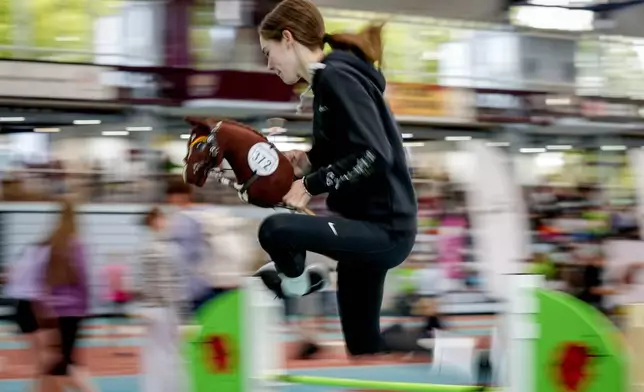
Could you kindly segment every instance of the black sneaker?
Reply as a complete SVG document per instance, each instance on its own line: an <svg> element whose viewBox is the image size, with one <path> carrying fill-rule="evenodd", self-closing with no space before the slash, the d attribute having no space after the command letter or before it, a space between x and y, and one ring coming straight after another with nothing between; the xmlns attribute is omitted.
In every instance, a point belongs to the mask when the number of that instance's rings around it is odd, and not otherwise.
<svg viewBox="0 0 644 392"><path fill-rule="evenodd" d="M270 262L259 268L253 276L260 277L265 286L275 294L277 298L284 299L284 294L281 287L281 279L274 263Z"/></svg>
<svg viewBox="0 0 644 392"><path fill-rule="evenodd" d="M283 299L285 296L281 286L282 280L276 267L274 262L270 262L258 269L254 276L261 278L266 287L274 293L277 298ZM305 273L309 274L310 290L304 295L308 295L321 290L327 286L329 279L328 270L322 266L312 265L305 268Z"/></svg>

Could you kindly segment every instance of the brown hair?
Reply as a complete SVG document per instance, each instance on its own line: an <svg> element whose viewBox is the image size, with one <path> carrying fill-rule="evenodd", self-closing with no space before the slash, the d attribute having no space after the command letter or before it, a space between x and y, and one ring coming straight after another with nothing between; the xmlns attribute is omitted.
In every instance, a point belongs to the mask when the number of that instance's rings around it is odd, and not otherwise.
<svg viewBox="0 0 644 392"><path fill-rule="evenodd" d="M181 195L192 196L193 191L192 187L184 182L182 178L178 177L173 177L169 179L167 184L166 193L167 196L174 195Z"/></svg>
<svg viewBox="0 0 644 392"><path fill-rule="evenodd" d="M61 210L59 219L56 227L50 235L44 242L50 249L50 254L45 273L45 279L47 286L52 287L79 283L79 275L75 265L73 264L74 252L73 242L76 236L77 230L75 209L73 203L65 199L61 204Z"/></svg>
<svg viewBox="0 0 644 392"><path fill-rule="evenodd" d="M382 61L383 46L381 34L384 22L372 23L368 25L358 33L348 33L326 34L323 17L315 5L309 0L283 0L269 13L263 19L259 27L259 32L263 39L281 41L283 32L287 30L292 34L295 40L311 50L323 48L326 42L333 49L350 51L369 62L381 65Z"/></svg>
<svg viewBox="0 0 644 392"><path fill-rule="evenodd" d="M154 207L145 215L142 221L142 224L147 227L151 227L154 221L161 216L162 216L162 212L160 208L156 207Z"/></svg>

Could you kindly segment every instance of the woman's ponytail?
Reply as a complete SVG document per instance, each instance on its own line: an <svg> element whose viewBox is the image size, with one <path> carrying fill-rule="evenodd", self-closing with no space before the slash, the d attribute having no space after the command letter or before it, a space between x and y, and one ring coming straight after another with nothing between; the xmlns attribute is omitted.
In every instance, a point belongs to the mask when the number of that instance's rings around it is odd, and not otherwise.
<svg viewBox="0 0 644 392"><path fill-rule="evenodd" d="M324 43L328 43L332 49L344 50L348 50L363 58L367 61L381 67L382 63L383 49L382 32L385 22L380 22L376 23L371 23L357 33L347 33L325 34L323 39Z"/></svg>

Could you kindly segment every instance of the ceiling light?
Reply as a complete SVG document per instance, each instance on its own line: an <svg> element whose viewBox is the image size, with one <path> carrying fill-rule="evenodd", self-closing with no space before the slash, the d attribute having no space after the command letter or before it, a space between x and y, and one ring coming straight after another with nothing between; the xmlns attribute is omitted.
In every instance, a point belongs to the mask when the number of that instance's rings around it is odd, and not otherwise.
<svg viewBox="0 0 644 392"><path fill-rule="evenodd" d="M607 146L602 146L599 148L603 151L623 151L627 149L627 147L622 145L605 145Z"/></svg>
<svg viewBox="0 0 644 392"><path fill-rule="evenodd" d="M546 152L546 149L544 148L521 148L520 151L522 153L541 153Z"/></svg>
<svg viewBox="0 0 644 392"><path fill-rule="evenodd" d="M572 103L570 98L562 97L548 97L550 98L546 98L546 105L553 106L558 106L571 105L571 102Z"/></svg>
<svg viewBox="0 0 644 392"><path fill-rule="evenodd" d="M182 139L189 139L191 135L189 134L181 134L180 137Z"/></svg>
<svg viewBox="0 0 644 392"><path fill-rule="evenodd" d="M446 142L447 141L467 141L472 139L472 137L470 136L449 136L445 137Z"/></svg>
<svg viewBox="0 0 644 392"><path fill-rule="evenodd" d="M402 138L406 139L411 138L413 138L413 133L402 133Z"/></svg>
<svg viewBox="0 0 644 392"><path fill-rule="evenodd" d="M104 136L125 136L129 135L129 132L127 131L103 131L102 134Z"/></svg>
<svg viewBox="0 0 644 392"><path fill-rule="evenodd" d="M73 124L78 125L96 125L101 124L101 120L75 120L74 119Z"/></svg>
<svg viewBox="0 0 644 392"><path fill-rule="evenodd" d="M20 122L25 121L25 118L23 117L0 117L0 122Z"/></svg>
<svg viewBox="0 0 644 392"><path fill-rule="evenodd" d="M486 146L493 147L506 147L510 146L510 143L508 142L488 142L487 141Z"/></svg>
<svg viewBox="0 0 644 392"><path fill-rule="evenodd" d="M545 147L549 150L557 151L556 150L562 151L560 150L571 150L573 146L569 145L550 145Z"/></svg>
<svg viewBox="0 0 644 392"><path fill-rule="evenodd" d="M145 131L151 131L154 129L151 127L143 126L145 127L126 127L126 130L130 132Z"/></svg>
<svg viewBox="0 0 644 392"><path fill-rule="evenodd" d="M405 147L422 147L426 144L422 142L404 142L403 145Z"/></svg>
<svg viewBox="0 0 644 392"><path fill-rule="evenodd" d="M55 133L60 132L60 128L35 128L34 127L33 132L44 133Z"/></svg>

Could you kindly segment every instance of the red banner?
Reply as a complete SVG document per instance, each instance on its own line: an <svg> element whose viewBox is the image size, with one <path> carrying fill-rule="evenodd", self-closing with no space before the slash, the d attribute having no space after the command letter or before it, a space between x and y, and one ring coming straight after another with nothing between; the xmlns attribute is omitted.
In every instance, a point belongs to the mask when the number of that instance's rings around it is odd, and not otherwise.
<svg viewBox="0 0 644 392"><path fill-rule="evenodd" d="M261 72L250 72L230 70L203 71L181 68L149 67L120 67L106 78L109 84L117 88L119 101L136 104L176 105L188 100L203 99L216 99L273 102L290 102L296 100L297 96L292 87L283 83L280 78L272 74Z"/></svg>

